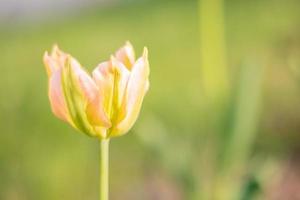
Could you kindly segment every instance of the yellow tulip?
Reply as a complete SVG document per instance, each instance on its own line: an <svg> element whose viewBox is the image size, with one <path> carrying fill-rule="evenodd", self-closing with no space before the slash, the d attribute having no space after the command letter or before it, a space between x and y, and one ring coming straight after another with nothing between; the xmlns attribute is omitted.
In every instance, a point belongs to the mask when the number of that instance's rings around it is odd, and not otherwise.
<svg viewBox="0 0 300 200"><path fill-rule="evenodd" d="M128 132L135 122L140 111L143 99L149 87L149 72L148 53L147 48L144 48L143 55L135 61L135 54L131 44L128 42L123 46L107 61L99 64L93 71L91 76L85 71L77 60L70 55L62 51L55 45L51 53L45 52L43 59L46 67L49 79L49 98L52 110L55 116L68 123L78 130L92 136L104 139L122 135Z"/></svg>

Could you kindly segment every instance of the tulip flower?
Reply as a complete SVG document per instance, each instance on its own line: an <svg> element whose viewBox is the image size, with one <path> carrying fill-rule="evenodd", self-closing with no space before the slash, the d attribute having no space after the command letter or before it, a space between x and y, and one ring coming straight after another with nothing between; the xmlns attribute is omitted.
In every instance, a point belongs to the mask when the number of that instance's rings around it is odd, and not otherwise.
<svg viewBox="0 0 300 200"><path fill-rule="evenodd" d="M148 53L147 48L144 48L143 55L136 60L134 51L131 44L128 41L124 46L119 49L109 60L101 63L93 70L92 75L89 75L76 59L70 55L60 50L57 45L54 46L51 53L45 52L43 59L47 72L49 80L49 86L48 93L52 111L56 117L66 122L79 131L91 136L99 138L101 142L101 166L100 170L101 188L100 200L108 200L108 147L109 139L113 137L120 136L128 132L135 122L140 111L143 99L149 87L149 72Z"/></svg>

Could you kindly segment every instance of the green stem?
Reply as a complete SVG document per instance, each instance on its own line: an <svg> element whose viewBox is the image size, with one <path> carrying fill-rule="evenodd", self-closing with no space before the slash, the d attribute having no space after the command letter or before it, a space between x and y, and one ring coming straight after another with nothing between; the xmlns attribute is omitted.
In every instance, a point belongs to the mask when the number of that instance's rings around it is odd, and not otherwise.
<svg viewBox="0 0 300 200"><path fill-rule="evenodd" d="M109 198L109 139L103 139L101 140L100 141L100 156L101 154L100 161L100 200L108 200Z"/></svg>

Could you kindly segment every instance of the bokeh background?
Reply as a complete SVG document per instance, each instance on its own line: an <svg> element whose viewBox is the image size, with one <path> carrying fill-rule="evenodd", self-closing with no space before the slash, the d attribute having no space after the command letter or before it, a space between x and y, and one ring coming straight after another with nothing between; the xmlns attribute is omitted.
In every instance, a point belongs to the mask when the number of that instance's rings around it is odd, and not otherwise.
<svg viewBox="0 0 300 200"><path fill-rule="evenodd" d="M67 125L55 118L51 112L47 95L47 76L42 61L42 54L55 43L75 57L90 71L100 62L105 60L127 40L131 40L139 56L144 45L148 47L151 70L151 88L145 99L139 119L131 131L124 137L116 138L111 141L110 168L110 195L112 200L227 200L240 199L300 200L300 16L298 0L152 0L47 0L0 0L0 195L0 200L90 200L98 198L98 174L99 146L98 141L77 132Z"/></svg>

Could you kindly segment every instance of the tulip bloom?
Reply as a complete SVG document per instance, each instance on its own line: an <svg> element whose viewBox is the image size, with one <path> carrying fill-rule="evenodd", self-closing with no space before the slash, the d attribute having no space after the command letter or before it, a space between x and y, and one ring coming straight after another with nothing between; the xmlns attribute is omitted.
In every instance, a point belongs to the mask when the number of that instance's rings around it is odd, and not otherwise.
<svg viewBox="0 0 300 200"><path fill-rule="evenodd" d="M149 73L148 52L146 47L142 56L136 60L134 51L131 44L128 42L107 61L99 64L93 71L91 76L85 71L77 60L70 55L62 51L55 45L51 53L45 52L43 59L46 67L49 79L49 97L52 111L60 119L68 123L76 129L89 135L104 139L122 135L128 132L136 120L140 111L143 99L149 87Z"/></svg>
<svg viewBox="0 0 300 200"><path fill-rule="evenodd" d="M131 44L128 42L107 61L99 64L93 71L91 76L83 69L78 61L70 55L62 51L55 45L51 53L45 52L43 59L45 64L49 79L49 97L52 111L60 119L68 123L76 129L90 136L98 137L100 140L100 152L101 156L100 163L100 200L108 200L108 172L109 138L122 135L128 132L136 120L140 111L143 99L149 87L149 73L148 52L146 47L142 56L136 60L134 51Z"/></svg>

